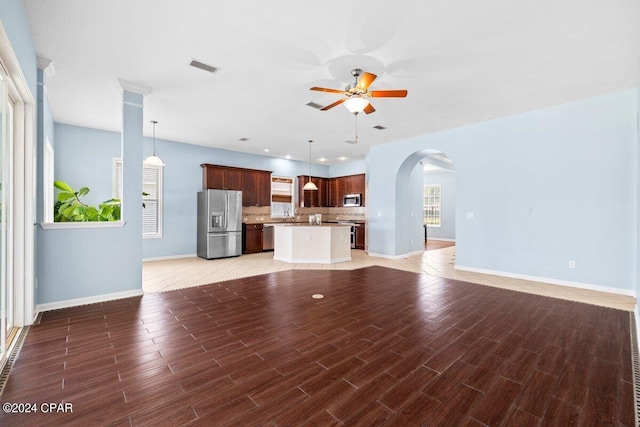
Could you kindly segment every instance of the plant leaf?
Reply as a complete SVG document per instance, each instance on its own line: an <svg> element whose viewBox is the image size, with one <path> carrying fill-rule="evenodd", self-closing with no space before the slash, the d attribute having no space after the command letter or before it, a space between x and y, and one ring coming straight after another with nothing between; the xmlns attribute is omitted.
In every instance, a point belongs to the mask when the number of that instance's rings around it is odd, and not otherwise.
<svg viewBox="0 0 640 427"><path fill-rule="evenodd" d="M62 181L56 181L58 180L54 181L54 187L60 190L73 193L75 192L73 188L66 183Z"/></svg>
<svg viewBox="0 0 640 427"><path fill-rule="evenodd" d="M86 187L82 187L78 192L77 197L81 197L89 193L90 189Z"/></svg>
<svg viewBox="0 0 640 427"><path fill-rule="evenodd" d="M59 202L63 202L69 199L74 197L74 195L73 193L65 192L61 192L60 194L59 192L57 199Z"/></svg>

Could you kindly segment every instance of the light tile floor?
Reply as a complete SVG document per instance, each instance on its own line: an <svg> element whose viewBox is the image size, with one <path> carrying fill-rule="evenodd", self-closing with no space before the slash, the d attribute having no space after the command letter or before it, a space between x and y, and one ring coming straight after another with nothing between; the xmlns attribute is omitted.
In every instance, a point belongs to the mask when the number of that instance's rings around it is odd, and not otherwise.
<svg viewBox="0 0 640 427"><path fill-rule="evenodd" d="M376 265L485 285L597 305L631 311L635 309L635 297L542 283L491 275L455 270L455 246L431 251L395 260L373 257L361 250L352 250L352 261L334 264L291 264L273 259L273 251L215 260L206 260L196 257L143 262L143 292L158 292L184 288L291 269L353 269Z"/></svg>

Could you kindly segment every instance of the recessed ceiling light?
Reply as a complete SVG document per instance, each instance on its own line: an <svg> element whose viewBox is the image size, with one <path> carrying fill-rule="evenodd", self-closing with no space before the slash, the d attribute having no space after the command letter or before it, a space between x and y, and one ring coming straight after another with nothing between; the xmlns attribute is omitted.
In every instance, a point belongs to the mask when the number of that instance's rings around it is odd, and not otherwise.
<svg viewBox="0 0 640 427"><path fill-rule="evenodd" d="M249 140L249 138L243 137L238 140L243 142Z"/></svg>
<svg viewBox="0 0 640 427"><path fill-rule="evenodd" d="M339 157L338 160L343 161L347 160L347 158L343 156L341 157Z"/></svg>
<svg viewBox="0 0 640 427"><path fill-rule="evenodd" d="M265 147L264 152L269 152L270 151L267 147L266 149Z"/></svg>
<svg viewBox="0 0 640 427"><path fill-rule="evenodd" d="M319 158L318 160L321 162L324 162L328 159L324 158Z"/></svg>
<svg viewBox="0 0 640 427"><path fill-rule="evenodd" d="M291 156L290 155L286 155L285 158L287 159L291 159Z"/></svg>

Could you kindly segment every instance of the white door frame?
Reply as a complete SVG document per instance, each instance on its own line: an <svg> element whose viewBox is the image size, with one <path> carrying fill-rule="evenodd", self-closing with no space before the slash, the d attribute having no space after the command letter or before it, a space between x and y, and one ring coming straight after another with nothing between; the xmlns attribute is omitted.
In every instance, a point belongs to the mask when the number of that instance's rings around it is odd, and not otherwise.
<svg viewBox="0 0 640 427"><path fill-rule="evenodd" d="M28 85L4 27L0 21L0 62L8 75L8 91L15 103L14 117L13 178L14 188L12 206L14 243L12 248L13 254L14 325L20 327L32 324L34 320L35 292L34 280L35 276L35 240L34 236L35 200L36 120L36 106L35 99Z"/></svg>

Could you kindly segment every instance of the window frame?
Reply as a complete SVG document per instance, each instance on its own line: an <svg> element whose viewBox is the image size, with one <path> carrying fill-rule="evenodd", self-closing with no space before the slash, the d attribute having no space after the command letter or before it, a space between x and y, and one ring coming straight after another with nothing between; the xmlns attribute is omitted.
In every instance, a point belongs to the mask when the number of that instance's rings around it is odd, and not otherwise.
<svg viewBox="0 0 640 427"><path fill-rule="evenodd" d="M145 169L150 169L157 170L157 199L150 196L142 196L142 203L146 205L147 203L155 201L157 203L156 224L156 231L152 232L144 232L144 219L142 226L142 239L154 239L163 237L163 181L164 173L163 166L158 166L142 165L143 169L142 178L143 179L142 186L143 192L146 192L145 185ZM122 199L122 158L113 157L112 190L113 198Z"/></svg>
<svg viewBox="0 0 640 427"><path fill-rule="evenodd" d="M285 211L289 211L289 217L295 216L295 203L294 199L295 191L295 181L293 177L271 175L271 180L270 213L270 218L283 218ZM274 197L279 193L274 191L274 182L278 182L278 180L285 180L289 182L290 188L290 195L283 194L283 197L289 197L291 201L287 202L280 202L274 201ZM281 212L274 208L274 203L278 203L280 205L288 204L290 209L286 209Z"/></svg>
<svg viewBox="0 0 640 427"><path fill-rule="evenodd" d="M427 226L427 228L442 228L442 188L441 184L425 184L423 187L423 224ZM437 203L428 202L426 193L428 188L437 188L438 190ZM428 207L435 208L437 208L437 224L431 224L427 222L427 218L436 218L432 215L427 215Z"/></svg>

